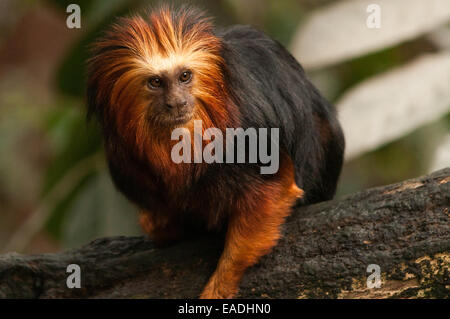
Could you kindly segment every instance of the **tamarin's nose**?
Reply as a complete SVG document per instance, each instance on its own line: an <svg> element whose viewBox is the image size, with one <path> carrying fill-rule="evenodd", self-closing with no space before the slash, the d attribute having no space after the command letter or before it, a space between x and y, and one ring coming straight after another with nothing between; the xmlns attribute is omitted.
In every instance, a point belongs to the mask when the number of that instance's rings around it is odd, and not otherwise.
<svg viewBox="0 0 450 319"><path fill-rule="evenodd" d="M187 105L187 101L185 100L181 100L183 101L172 102L166 103L166 106L168 109L181 108L185 107Z"/></svg>

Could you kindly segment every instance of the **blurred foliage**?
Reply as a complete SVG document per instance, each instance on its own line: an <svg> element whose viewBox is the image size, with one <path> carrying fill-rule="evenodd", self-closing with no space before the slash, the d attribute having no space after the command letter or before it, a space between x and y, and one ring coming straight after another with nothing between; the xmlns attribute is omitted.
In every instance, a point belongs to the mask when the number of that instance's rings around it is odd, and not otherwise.
<svg viewBox="0 0 450 319"><path fill-rule="evenodd" d="M2 88L2 83L8 83L8 78L0 79L0 183L0 207L4 212L0 217L0 233L11 234L11 228L19 227L23 219L42 206L51 211L45 222L45 232L50 235L52 240L64 247L73 247L100 236L138 233L136 210L112 185L103 156L99 131L94 123L86 123L84 101L86 60L89 56L89 46L117 16L127 14L157 1L137 0L115 0L101 1L81 0L76 2L82 7L82 31L72 42L56 68L49 101L34 103L33 98L34 94L24 89L20 91ZM352 161L346 165L340 185L339 195L368 187L397 181L426 172L428 156L434 144L429 142L431 137L439 136L450 128L449 117L441 121L420 129L412 134ZM209 1L189 1L208 10L216 19L217 25L226 25L235 23L254 24L288 47L297 26L310 9L329 1L295 0L256 0L251 2L256 6L244 6L243 1L231 0ZM347 89L362 80L401 64L416 55L433 49L423 38L377 52L328 69L321 75L332 82L332 90L324 90L332 102ZM48 0L39 2L21 1L21 10L28 6L30 11L39 6L55 15L63 22L66 16L65 9L72 0ZM25 149L31 151L34 144L43 158L37 168L35 157L28 157L14 150L26 130L39 140L28 139ZM66 186L56 202L49 206L48 198L56 187ZM6 240L5 236L0 236L0 249ZM171 1L178 4L186 1ZM317 74L312 73L313 82ZM27 192L36 194L28 197Z"/></svg>
<svg viewBox="0 0 450 319"><path fill-rule="evenodd" d="M85 87L86 62L89 57L89 46L101 33L108 25L112 23L115 17L125 14L132 8L136 8L137 1L126 2L125 0L113 0L111 1L84 1L90 3L85 8L81 3L79 7L83 8L83 27L85 30L82 37L69 51L69 53L60 67L56 76L56 82L61 93L69 94L75 96L83 96ZM54 1L58 3L61 1Z"/></svg>
<svg viewBox="0 0 450 319"><path fill-rule="evenodd" d="M432 160L433 152L439 144L441 137L449 131L450 127L450 114L440 120L429 124L422 127L410 134L363 155L358 158L348 162L344 167L342 174L337 196L348 194L367 188L368 186L385 185L395 183L405 179L429 173L428 163Z"/></svg>
<svg viewBox="0 0 450 319"><path fill-rule="evenodd" d="M353 59L343 64L339 64L328 68L325 70L313 71L311 75L313 80L316 77L321 77L321 73L325 73L325 76L330 76L336 79L332 84L332 91L328 91L327 98L334 103L346 90L367 79L374 75L383 73L399 65L405 64L421 55L426 53L435 52L437 48L424 37L416 39L400 44ZM325 92L328 89L323 88Z"/></svg>

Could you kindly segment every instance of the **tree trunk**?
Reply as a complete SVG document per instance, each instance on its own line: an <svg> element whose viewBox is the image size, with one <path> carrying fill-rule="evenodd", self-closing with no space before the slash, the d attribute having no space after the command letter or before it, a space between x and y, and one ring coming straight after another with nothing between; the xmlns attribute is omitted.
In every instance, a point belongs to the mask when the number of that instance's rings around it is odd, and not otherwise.
<svg viewBox="0 0 450 319"><path fill-rule="evenodd" d="M247 271L241 283L239 298L376 298L431 297L444 298L449 296L450 232L449 208L450 204L450 167L430 175L400 183L359 192L341 199L304 207L296 208L284 226L284 235L275 249L255 266ZM209 237L198 238L163 249L155 249L151 242L143 237L110 237L96 240L81 248L57 254L23 255L13 253L0 256L0 297L17 298L97 298L196 298L214 269L221 250L220 240ZM65 283L69 275L66 271L68 264L78 264L81 269L81 289L69 289ZM367 269L370 264L379 265L381 272L381 288L368 288L367 281L370 274Z"/></svg>

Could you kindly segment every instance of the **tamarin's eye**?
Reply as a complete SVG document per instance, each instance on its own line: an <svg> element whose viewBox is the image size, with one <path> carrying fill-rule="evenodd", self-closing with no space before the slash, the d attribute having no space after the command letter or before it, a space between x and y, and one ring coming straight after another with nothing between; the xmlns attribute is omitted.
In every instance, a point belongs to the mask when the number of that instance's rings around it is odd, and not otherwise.
<svg viewBox="0 0 450 319"><path fill-rule="evenodd" d="M189 71L185 71L181 73L179 80L182 82L187 82L191 79L192 75L193 74Z"/></svg>
<svg viewBox="0 0 450 319"><path fill-rule="evenodd" d="M150 79L149 78L148 85L152 88L157 88L161 87L162 83L162 79L157 77L155 77Z"/></svg>

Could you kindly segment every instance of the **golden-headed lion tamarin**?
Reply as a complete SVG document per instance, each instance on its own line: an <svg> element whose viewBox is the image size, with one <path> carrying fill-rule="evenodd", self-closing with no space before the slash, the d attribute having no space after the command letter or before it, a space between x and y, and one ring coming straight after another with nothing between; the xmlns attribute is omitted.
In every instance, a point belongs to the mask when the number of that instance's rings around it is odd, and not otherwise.
<svg viewBox="0 0 450 319"><path fill-rule="evenodd" d="M250 26L237 26L217 31L200 10L186 7L179 9L162 7L128 18L122 18L94 44L92 57L89 62L87 95L89 114L95 114L102 128L107 159L113 180L117 188L141 208L140 223L158 245L166 243L198 230L225 229L226 233L224 250L214 273L201 294L201 298L231 298L237 293L239 281L246 268L254 264L275 245L280 235L280 228L294 204L307 204L333 198L343 159L344 139L332 107L309 81L300 65L282 45ZM203 133L209 128L218 128L224 132L228 128L279 128L279 169L273 174L260 174L261 161L231 163L223 161L208 163L204 161L175 163L170 156L175 142L171 138L171 133L175 128L184 127L192 134L195 120L201 120ZM203 141L198 147L203 147L212 141ZM233 143L227 140L226 147Z"/></svg>

